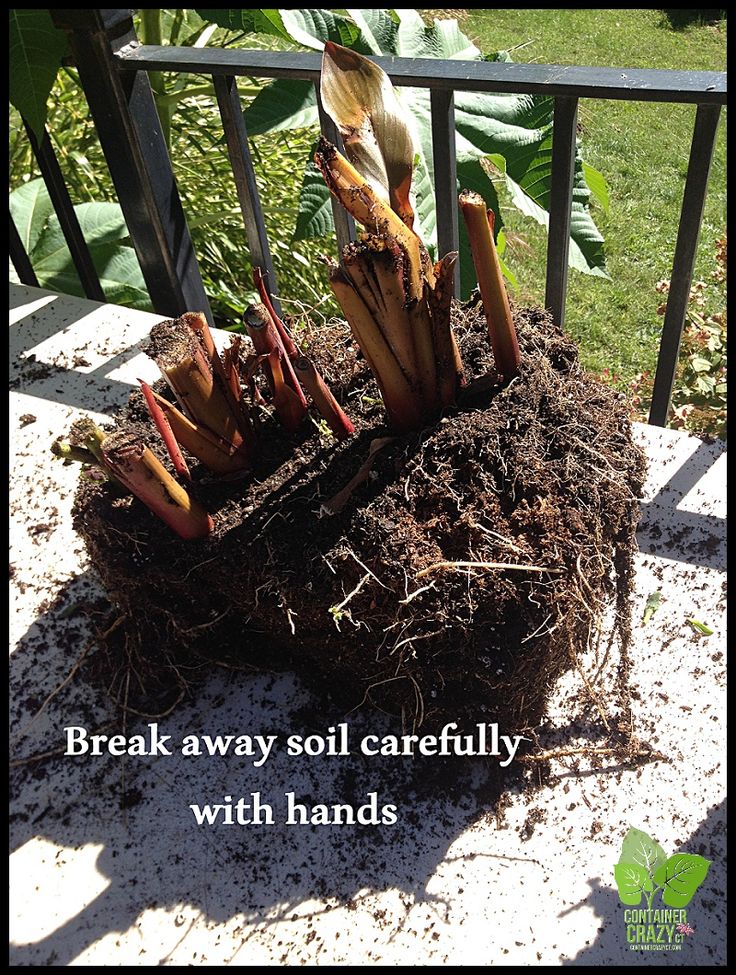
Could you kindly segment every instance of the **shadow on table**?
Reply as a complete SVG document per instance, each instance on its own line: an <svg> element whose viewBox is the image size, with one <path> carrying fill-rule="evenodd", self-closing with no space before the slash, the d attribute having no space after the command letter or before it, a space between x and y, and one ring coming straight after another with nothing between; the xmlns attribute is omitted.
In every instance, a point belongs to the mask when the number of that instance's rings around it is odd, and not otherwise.
<svg viewBox="0 0 736 975"><path fill-rule="evenodd" d="M404 892L407 916L414 902L431 900L444 920L452 904L427 893L427 885L455 839L494 803L480 766L470 770L461 782L448 766L422 765L423 795L417 794L406 759L374 761L364 757L290 757L282 747L257 770L248 758L235 756L81 757L56 756L14 768L10 847L14 852L36 836L69 849L101 845L94 868L109 884L89 905L83 904L96 879L91 864L63 880L63 898L47 904L62 922L56 930L30 944L12 945L12 965L67 965L103 937L132 928L146 909L180 909L183 925L160 928L170 954L199 915L218 924L239 916L259 929L314 911L314 897L336 907L353 904L372 891L395 889ZM11 695L17 706L11 731L30 730L20 737L15 754L27 756L64 746L63 726L80 725L94 731L106 718L99 695L81 678L69 684L31 727L28 723L46 697L63 679L83 648L85 626L75 624L69 609L95 600L95 582L86 575L72 581L58 601L36 620L11 658ZM278 735L281 745L289 734L323 733L342 718L308 694L292 675L235 673L217 670L197 690L196 698L156 723L177 744L187 735ZM377 805L396 804L399 816L396 825L285 825L286 796L291 791L299 804L350 803L357 809L377 792ZM225 796L249 798L255 792L273 807L274 825L197 826L189 804L222 803ZM369 719L356 714L348 717L352 748L364 734L395 731L375 712ZM147 732L148 719L129 719L128 734ZM168 954L160 958L142 953L140 964L165 964Z"/></svg>
<svg viewBox="0 0 736 975"><path fill-rule="evenodd" d="M595 941L563 964L593 966L616 964L621 965L662 964L715 966L725 964L726 926L725 908L726 864L726 799L714 806L695 832L678 843L675 852L698 854L712 861L708 875L687 909L688 922L695 930L694 935L687 936L680 952L646 951L631 951L626 941L626 930L623 918L624 905L620 901L613 882L613 862L610 878L589 880L590 893L582 902L564 913L570 913L584 907L591 908L600 922L599 933ZM661 908L661 899L657 897L652 909Z"/></svg>
<svg viewBox="0 0 736 975"><path fill-rule="evenodd" d="M726 518L682 509L679 504L697 485L726 451L726 442L720 441L710 444L701 441L697 447L677 469L651 500L641 505L641 520L637 535L640 551L674 560L721 570L726 569Z"/></svg>

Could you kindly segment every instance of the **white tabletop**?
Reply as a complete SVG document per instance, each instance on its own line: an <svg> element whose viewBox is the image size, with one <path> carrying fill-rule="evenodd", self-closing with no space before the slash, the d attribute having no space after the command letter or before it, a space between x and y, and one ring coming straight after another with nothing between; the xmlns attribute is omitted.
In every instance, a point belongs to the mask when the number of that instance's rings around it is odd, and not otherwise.
<svg viewBox="0 0 736 975"><path fill-rule="evenodd" d="M650 461L637 566L632 679L635 733L669 758L631 770L556 763L550 784L511 795L501 822L490 812L472 827L465 825L477 801L469 794L460 808L441 797L409 807L403 798L396 826L197 826L188 805L257 793L277 805L290 790L315 802L346 802L346 769L355 771L357 796L379 789L382 802L391 802L390 786L379 765L350 759L290 757L281 750L258 770L241 757L63 757L64 726L104 727L115 717L105 694L74 676L38 715L45 698L66 679L90 637L89 611L102 592L69 519L78 471L52 459L48 446L83 412L100 418L124 403L137 378L155 379L156 367L135 346L162 317L11 284L10 354L11 380L11 760L15 760L11 828L11 965L396 965L725 964L725 444L710 445L676 432L636 426ZM630 952L613 875L623 836L631 826L644 830L669 853L699 853L712 861L708 876L687 910L694 932L677 952ZM187 734L286 734L301 728L293 713L310 704L308 692L291 676L235 674L215 668L201 689L159 725L177 741ZM565 714L563 701L579 687L571 673L559 684L551 712L553 722ZM640 625L646 597L660 590L665 600L647 626ZM383 725L375 714L349 717L356 736ZM707 623L714 635L697 636L687 618ZM149 721L130 717L127 734L144 731Z"/></svg>

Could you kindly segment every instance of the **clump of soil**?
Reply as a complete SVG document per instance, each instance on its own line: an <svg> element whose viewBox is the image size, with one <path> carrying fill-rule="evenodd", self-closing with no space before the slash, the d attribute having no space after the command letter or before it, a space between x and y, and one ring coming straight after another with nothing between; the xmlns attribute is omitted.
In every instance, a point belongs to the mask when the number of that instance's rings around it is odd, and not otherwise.
<svg viewBox="0 0 736 975"><path fill-rule="evenodd" d="M504 386L494 376L485 323L477 308L455 308L453 322L469 380L456 410L425 430L393 438L385 428L377 387L343 325L316 332L308 350L357 427L355 436L339 445L311 422L292 439L264 412L258 465L250 478L216 482L202 474L194 491L215 518L215 533L203 541L182 542L135 499L120 497L97 479L81 478L74 522L123 622L108 645L107 670L114 694L137 693L139 707L166 692L183 692L208 659L226 657L244 667L292 668L347 710L368 703L399 717L405 728L430 732L453 720L463 729L482 721L498 721L504 734L536 728L543 717L548 690L593 641L605 610L613 608L624 661L629 627L629 590L645 459L633 442L625 398L583 372L575 346L538 310L515 309L523 364L520 376ZM139 397L136 393L119 422L151 429Z"/></svg>

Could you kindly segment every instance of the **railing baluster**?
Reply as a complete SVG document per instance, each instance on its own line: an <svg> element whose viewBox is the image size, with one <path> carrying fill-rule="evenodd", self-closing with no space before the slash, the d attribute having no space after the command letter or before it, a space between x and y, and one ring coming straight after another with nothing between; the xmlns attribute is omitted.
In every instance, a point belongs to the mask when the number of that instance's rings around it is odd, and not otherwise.
<svg viewBox="0 0 736 975"><path fill-rule="evenodd" d="M341 256L344 246L356 240L355 225L353 219L330 193L330 199L337 240L338 260ZM324 110L321 99L319 83L315 82L315 86L321 133L343 153L344 148L340 134L333 120Z"/></svg>
<svg viewBox="0 0 736 975"><path fill-rule="evenodd" d="M144 70L132 73L120 72L115 52L136 42L131 9L90 10L52 9L55 25L67 31L73 56L96 129L154 308L164 315L180 314L186 311L203 311L212 323L212 315L201 277L148 78Z"/></svg>
<svg viewBox="0 0 736 975"><path fill-rule="evenodd" d="M265 224L239 96L235 76L214 76L213 80L241 210L252 263L259 266L267 273L274 306L277 312L281 313L276 276L273 267Z"/></svg>
<svg viewBox="0 0 736 975"><path fill-rule="evenodd" d="M672 270L670 287L663 327L649 418L649 424L665 426L668 416L697 250L720 111L720 105L700 105L697 110Z"/></svg>
<svg viewBox="0 0 736 975"><path fill-rule="evenodd" d="M10 257L20 280L23 284L32 286L39 287L39 283L16 226L11 215L9 215L9 245Z"/></svg>
<svg viewBox="0 0 736 975"><path fill-rule="evenodd" d="M24 125L35 157L58 219L83 289L87 298L103 302L106 298L80 226L55 153L51 144L49 133L45 129L40 145L31 127L24 121Z"/></svg>
<svg viewBox="0 0 736 975"><path fill-rule="evenodd" d="M454 94L452 90L433 89L430 93L432 128L432 139L437 223L438 259L448 253L459 250L458 202L455 133ZM460 297L460 270L459 261L455 264L454 277L455 295Z"/></svg>
<svg viewBox="0 0 736 975"><path fill-rule="evenodd" d="M575 167L577 115L578 99L571 97L555 97L550 200L550 209L546 277L545 306L551 312L554 322L560 327L564 326L571 219L572 195Z"/></svg>

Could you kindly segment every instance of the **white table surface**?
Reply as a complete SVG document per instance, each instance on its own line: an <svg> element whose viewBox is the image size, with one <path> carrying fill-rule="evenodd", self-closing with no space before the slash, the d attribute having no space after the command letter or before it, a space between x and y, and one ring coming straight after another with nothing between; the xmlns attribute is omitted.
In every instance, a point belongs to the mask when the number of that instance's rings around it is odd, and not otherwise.
<svg viewBox="0 0 736 975"><path fill-rule="evenodd" d="M641 691L633 710L637 733L671 759L631 770L575 771L560 764L554 781L532 793L511 795L502 828L491 815L467 829L470 794L460 809L442 798L418 803L411 823L403 806L396 827L304 826L196 827L188 805L256 792L275 802L290 790L330 803L341 801L346 759L299 759L279 753L258 770L239 758L60 757L65 725L109 723L113 713L102 691L72 679L32 722L42 702L67 676L78 654L62 649L61 633L71 633L81 652L91 633L83 611L101 592L69 517L78 471L51 459L49 446L83 411L100 418L124 403L137 377L154 379L157 369L135 346L161 317L11 284L10 350L11 528L11 760L55 752L48 760L26 762L14 771L11 810L11 965L398 965L725 964L725 449L675 432L636 426L651 462L643 513L634 615L633 679ZM623 835L631 825L647 831L669 852L700 853L713 861L706 881L687 911L694 933L679 952L630 953L613 877ZM310 700L293 676L247 675L215 670L194 698L160 723L167 734L288 733L293 712ZM357 766L357 794L388 788L375 764ZM646 628L639 625L646 596L660 588L666 600ZM701 619L716 632L698 639L685 618ZM357 735L375 727L375 715L351 719ZM128 734L145 729L147 720L130 718ZM544 817L527 837L529 812ZM706 556L695 542L705 536L713 541ZM121 795L139 801L121 810Z"/></svg>

